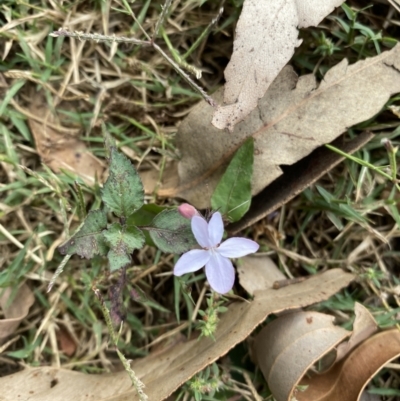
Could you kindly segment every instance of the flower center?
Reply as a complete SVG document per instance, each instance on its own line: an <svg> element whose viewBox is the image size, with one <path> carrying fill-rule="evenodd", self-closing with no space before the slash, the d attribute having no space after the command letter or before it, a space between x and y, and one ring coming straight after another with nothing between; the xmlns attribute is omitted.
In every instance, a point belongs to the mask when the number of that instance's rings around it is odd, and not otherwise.
<svg viewBox="0 0 400 401"><path fill-rule="evenodd" d="M221 243L219 243L215 246L211 247L205 247L202 249L209 251L213 251L220 246Z"/></svg>

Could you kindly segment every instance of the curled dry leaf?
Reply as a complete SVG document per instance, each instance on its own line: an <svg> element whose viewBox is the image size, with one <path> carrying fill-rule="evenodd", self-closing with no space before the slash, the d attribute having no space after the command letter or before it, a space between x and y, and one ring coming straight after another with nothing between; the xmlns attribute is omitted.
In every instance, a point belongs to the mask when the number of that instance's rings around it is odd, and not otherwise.
<svg viewBox="0 0 400 401"><path fill-rule="evenodd" d="M16 330L20 323L27 315L34 301L34 296L32 292L26 284L22 284L18 289L16 295L13 290L10 288L3 289L0 293L0 305L4 314L4 319L0 319L0 342L10 335Z"/></svg>
<svg viewBox="0 0 400 401"><path fill-rule="evenodd" d="M284 280L285 276L278 268L271 258L265 255L261 256L248 256L244 257L239 260L237 269L239 276L239 283L249 294L253 294L258 290L271 289L275 281Z"/></svg>
<svg viewBox="0 0 400 401"><path fill-rule="evenodd" d="M262 329L255 339L255 349L258 363L274 397L278 401L285 401L290 400L297 384L309 368L324 355L349 336L350 332L333 324L334 317L320 313L299 311L281 316Z"/></svg>
<svg viewBox="0 0 400 401"><path fill-rule="evenodd" d="M40 121L29 118L28 120L31 131L35 140L36 149L44 164L48 165L55 173L59 173L62 169L70 171L79 176L88 184L93 184L96 178L101 181L105 170L104 164L89 151L84 142L71 135L64 135L53 127L59 125L54 123L55 117L49 114L49 109L42 106L35 105L31 109L31 114L40 117Z"/></svg>
<svg viewBox="0 0 400 401"><path fill-rule="evenodd" d="M355 318L353 326L353 330L351 335L349 341L341 344L337 347L336 362L337 362L347 355L347 354L362 342L368 338L373 334L378 331L378 326L374 318L368 310L363 305L359 303L355 303Z"/></svg>
<svg viewBox="0 0 400 401"><path fill-rule="evenodd" d="M400 333L398 329L393 329L376 334L359 345L354 351L325 374L303 379L299 385L307 386L306 391L296 393L296 397L298 401L351 401L360 400L364 389L373 376L390 361L400 356Z"/></svg>
<svg viewBox="0 0 400 401"><path fill-rule="evenodd" d="M207 103L201 102L182 123L177 133L176 144L181 153L181 160L178 167L180 185L176 187L164 188L157 193L161 196L179 196L200 209L210 207L210 198L227 164L234 153L248 137L252 136L255 140L255 149L252 188L253 195L258 193L282 174L281 165L291 165L303 158L318 147L333 140L349 127L365 120L378 113L390 96L400 91L400 44L391 50L374 57L350 65L344 60L327 72L322 82L318 86L312 74L298 78L291 67L285 67L274 81L263 98L259 100L257 109L250 113L244 121L236 125L232 134L217 129L210 124L213 110ZM221 99L223 93L219 92L214 98Z"/></svg>
<svg viewBox="0 0 400 401"><path fill-rule="evenodd" d="M214 126L220 129L227 128L232 130L234 125L243 120L257 105L258 100L262 98L270 85L293 55L295 47L299 46L301 42L298 38L298 29L318 25L325 16L332 12L334 8L341 4L344 0L270 0L266 2L258 0L246 0L243 5L243 9L236 27L236 32L232 57L224 73L226 81L224 95L224 104L218 107L214 114L212 122Z"/></svg>
<svg viewBox="0 0 400 401"><path fill-rule="evenodd" d="M150 400L159 401L164 399L195 374L225 354L238 343L242 341L270 314L306 306L326 299L350 283L354 276L339 269L332 269L320 275L313 276L304 282L277 290L267 289L255 291L255 299L249 303L233 303L221 317L214 340L209 338L196 339L173 347L164 352L149 356L133 363L132 368L146 386L145 391ZM134 401L138 399L126 372L102 375L91 375L45 367L47 368L28 369L0 379L3 401L28 398L32 401L79 401L83 400ZM34 394L29 393L34 390Z"/></svg>
<svg viewBox="0 0 400 401"><path fill-rule="evenodd" d="M333 325L333 317L315 312L296 312L282 316L266 326L258 335L255 341L256 355L263 373L276 400L281 401L286 401L294 397L299 400L316 401L353 400L357 398L346 399L339 397L343 389L335 389L335 395L330 398L329 393L341 379L337 376L342 374L341 368L336 366L343 366L339 360L345 357L351 358L350 352L377 331L377 325L373 317L367 309L360 304L355 303L355 319L352 332ZM335 363L331 370L310 380L302 378L312 365L333 350L336 345L347 337L350 337L348 341L338 345ZM296 387L299 384L309 386L305 393L297 392ZM357 384L357 394L361 394L362 388ZM328 382L318 379L322 377L327 378ZM350 380L345 386L351 386ZM320 392L325 398L320 398ZM399 347L396 353L400 353ZM336 372L333 376L332 371Z"/></svg>

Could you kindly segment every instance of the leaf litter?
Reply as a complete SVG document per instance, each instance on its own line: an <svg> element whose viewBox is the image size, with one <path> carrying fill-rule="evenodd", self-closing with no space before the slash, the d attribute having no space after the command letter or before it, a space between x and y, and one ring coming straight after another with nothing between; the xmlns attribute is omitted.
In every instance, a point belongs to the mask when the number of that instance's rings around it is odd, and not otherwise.
<svg viewBox="0 0 400 401"><path fill-rule="evenodd" d="M278 268L271 258L267 256L258 254L258 255L244 257L239 260L237 269L239 277L240 284L249 294L253 295L256 291L265 289L272 288L275 281L284 280L286 277Z"/></svg>
<svg viewBox="0 0 400 401"><path fill-rule="evenodd" d="M308 368L335 346L351 334L346 330L332 324L335 317L311 311L300 311L292 313L285 314L267 325L257 336L255 342L255 356L272 393L277 401L289 400L295 387Z"/></svg>
<svg viewBox="0 0 400 401"><path fill-rule="evenodd" d="M262 329L255 339L255 353L259 365L274 397L278 401L288 401L294 397L300 401L334 401L338 399L349 401L358 399L361 395L362 391L375 374L387 363L400 355L400 332L396 330L384 331L374 335L378 330L377 324L371 314L363 305L355 303L355 318L352 332L333 324L334 317L329 315L311 311L299 311L282 315ZM317 362L322 360L323 373L320 369L318 374L310 368ZM385 338L388 342L388 346L385 351L377 357L379 350L383 343ZM323 361L332 351L336 351L334 358L327 358ZM305 390L298 391L296 386L305 386Z"/></svg>
<svg viewBox="0 0 400 401"><path fill-rule="evenodd" d="M325 374L314 376L310 378L304 378L299 384L308 388L303 392L299 392L295 395L299 401L335 401L339 399L345 401L361 400L360 399L366 386L372 379L386 364L400 356L400 332L397 328L377 333L364 341L352 352L343 360L337 364Z"/></svg>
<svg viewBox="0 0 400 401"><path fill-rule="evenodd" d="M322 145L331 142L351 126L364 121L378 113L392 94L400 92L399 66L400 62L400 44L391 50L351 65L345 59L328 71L318 86L314 74L298 77L290 66L285 67L276 78L263 98L259 100L257 109L252 111L245 120L237 125L232 133L222 131L210 126L213 109L205 102L200 102L185 119L177 132L176 143L182 157L178 166L179 185L175 187L163 188L158 191L159 196L173 196L183 198L200 209L210 207L210 197L218 183L229 160L247 138L253 137L255 150L252 186L252 194L255 195L283 174L280 165L292 165ZM214 97L218 100L222 97L221 89Z"/></svg>
<svg viewBox="0 0 400 401"><path fill-rule="evenodd" d="M263 97L269 87L282 69L291 58L295 48L300 45L302 41L298 39L298 28L304 28L318 25L324 17L331 13L333 9L343 3L343 0L326 0L322 2L317 0L269 0L267 4L258 0L244 0L243 9L236 27L233 51L230 61L224 72L226 83L224 87L224 95L223 104L218 107L213 116L212 123L216 128L222 129L227 128L232 132L235 125L244 119L257 105L258 100Z"/></svg>
<svg viewBox="0 0 400 401"><path fill-rule="evenodd" d="M204 337L178 344L162 353L158 353L133 362L132 368L145 385L145 391L150 400L163 400L195 374L224 355L237 344L245 339L268 315L307 306L325 300L350 283L354 276L339 269L332 269L321 274L313 276L301 283L276 290L269 288L255 291L253 302L236 302L229 307L227 312L222 315L214 339ZM130 380L125 371L109 374L91 375L46 367L28 368L21 372L0 379L3 401L14 401L14 398L47 401L55 401L68 399L85 400L133 401L138 399L136 392L132 389Z"/></svg>
<svg viewBox="0 0 400 401"><path fill-rule="evenodd" d="M56 120L55 116L50 113L48 108L39 105L37 100L31 107L31 114L35 116L35 119L29 117L28 121L32 134L35 140L36 149L44 164L48 165L55 173L59 173L63 169L71 172L81 177L87 183L93 185L96 179L102 180L105 169L104 164L88 150L84 142L72 135L66 135L57 130L56 127L61 125Z"/></svg>

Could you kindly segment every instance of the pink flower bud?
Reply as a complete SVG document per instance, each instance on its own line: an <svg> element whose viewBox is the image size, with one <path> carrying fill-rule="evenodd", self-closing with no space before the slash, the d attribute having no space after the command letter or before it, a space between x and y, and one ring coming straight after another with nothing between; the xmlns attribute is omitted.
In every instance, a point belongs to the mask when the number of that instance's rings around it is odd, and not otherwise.
<svg viewBox="0 0 400 401"><path fill-rule="evenodd" d="M188 219L190 219L194 216L196 215L200 215L198 211L191 205L186 203L184 203L178 207L178 212L184 217Z"/></svg>

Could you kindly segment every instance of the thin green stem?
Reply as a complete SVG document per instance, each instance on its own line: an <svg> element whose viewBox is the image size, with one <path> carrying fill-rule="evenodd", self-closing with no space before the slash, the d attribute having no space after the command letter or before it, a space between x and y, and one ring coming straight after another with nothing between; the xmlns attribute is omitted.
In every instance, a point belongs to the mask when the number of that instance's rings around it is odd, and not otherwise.
<svg viewBox="0 0 400 401"><path fill-rule="evenodd" d="M357 163L370 169L371 170L384 177L395 184L396 188L400 191L400 187L398 183L396 181L398 180L393 180L393 176L385 172L379 167L377 167L370 163L346 153L339 149L329 144L326 144L325 147L344 157Z"/></svg>
<svg viewBox="0 0 400 401"><path fill-rule="evenodd" d="M153 45L154 49L158 51L163 58L168 61L168 62L189 85L195 90L199 92L206 102L212 106L216 108L217 104L212 97L211 97L198 85L184 72L174 60L170 57L155 43L153 43Z"/></svg>
<svg viewBox="0 0 400 401"><path fill-rule="evenodd" d="M103 298L100 292L97 288L93 288L93 290L100 303L101 308L111 339L116 348L116 351L136 390L138 394L140 401L147 401L148 399L147 395L145 394L143 390L145 386L136 375L132 369L130 365L130 361L126 359L124 355L119 351L118 346L118 341L119 335L117 335L114 329L109 310L108 310L106 306Z"/></svg>
<svg viewBox="0 0 400 401"><path fill-rule="evenodd" d="M201 34L187 51L181 58L184 60L199 46L205 37L212 29L218 22L223 12L223 7L221 7L218 14L210 23Z"/></svg>
<svg viewBox="0 0 400 401"><path fill-rule="evenodd" d="M127 0L122 0L123 3L127 11L131 16L135 22L139 27L139 28L151 44L152 40L145 30L143 28L140 22L136 17L135 13L132 10Z"/></svg>
<svg viewBox="0 0 400 401"><path fill-rule="evenodd" d="M201 70L200 70L189 64L182 58L178 51L174 49L164 29L162 28L161 30L162 36L164 40L176 63L190 73L196 76L197 80L201 78L202 74Z"/></svg>
<svg viewBox="0 0 400 401"><path fill-rule="evenodd" d="M398 151L398 147L394 147L391 141L387 139L384 143L388 153L388 156L391 169L392 177L393 182L395 182L397 178L397 163L396 156Z"/></svg>
<svg viewBox="0 0 400 401"><path fill-rule="evenodd" d="M154 32L152 38L153 43L155 39L158 35L160 29L162 25L163 24L168 12L169 7L170 8L172 1L173 0L166 0L164 6L162 6L162 11L160 16L157 21Z"/></svg>

